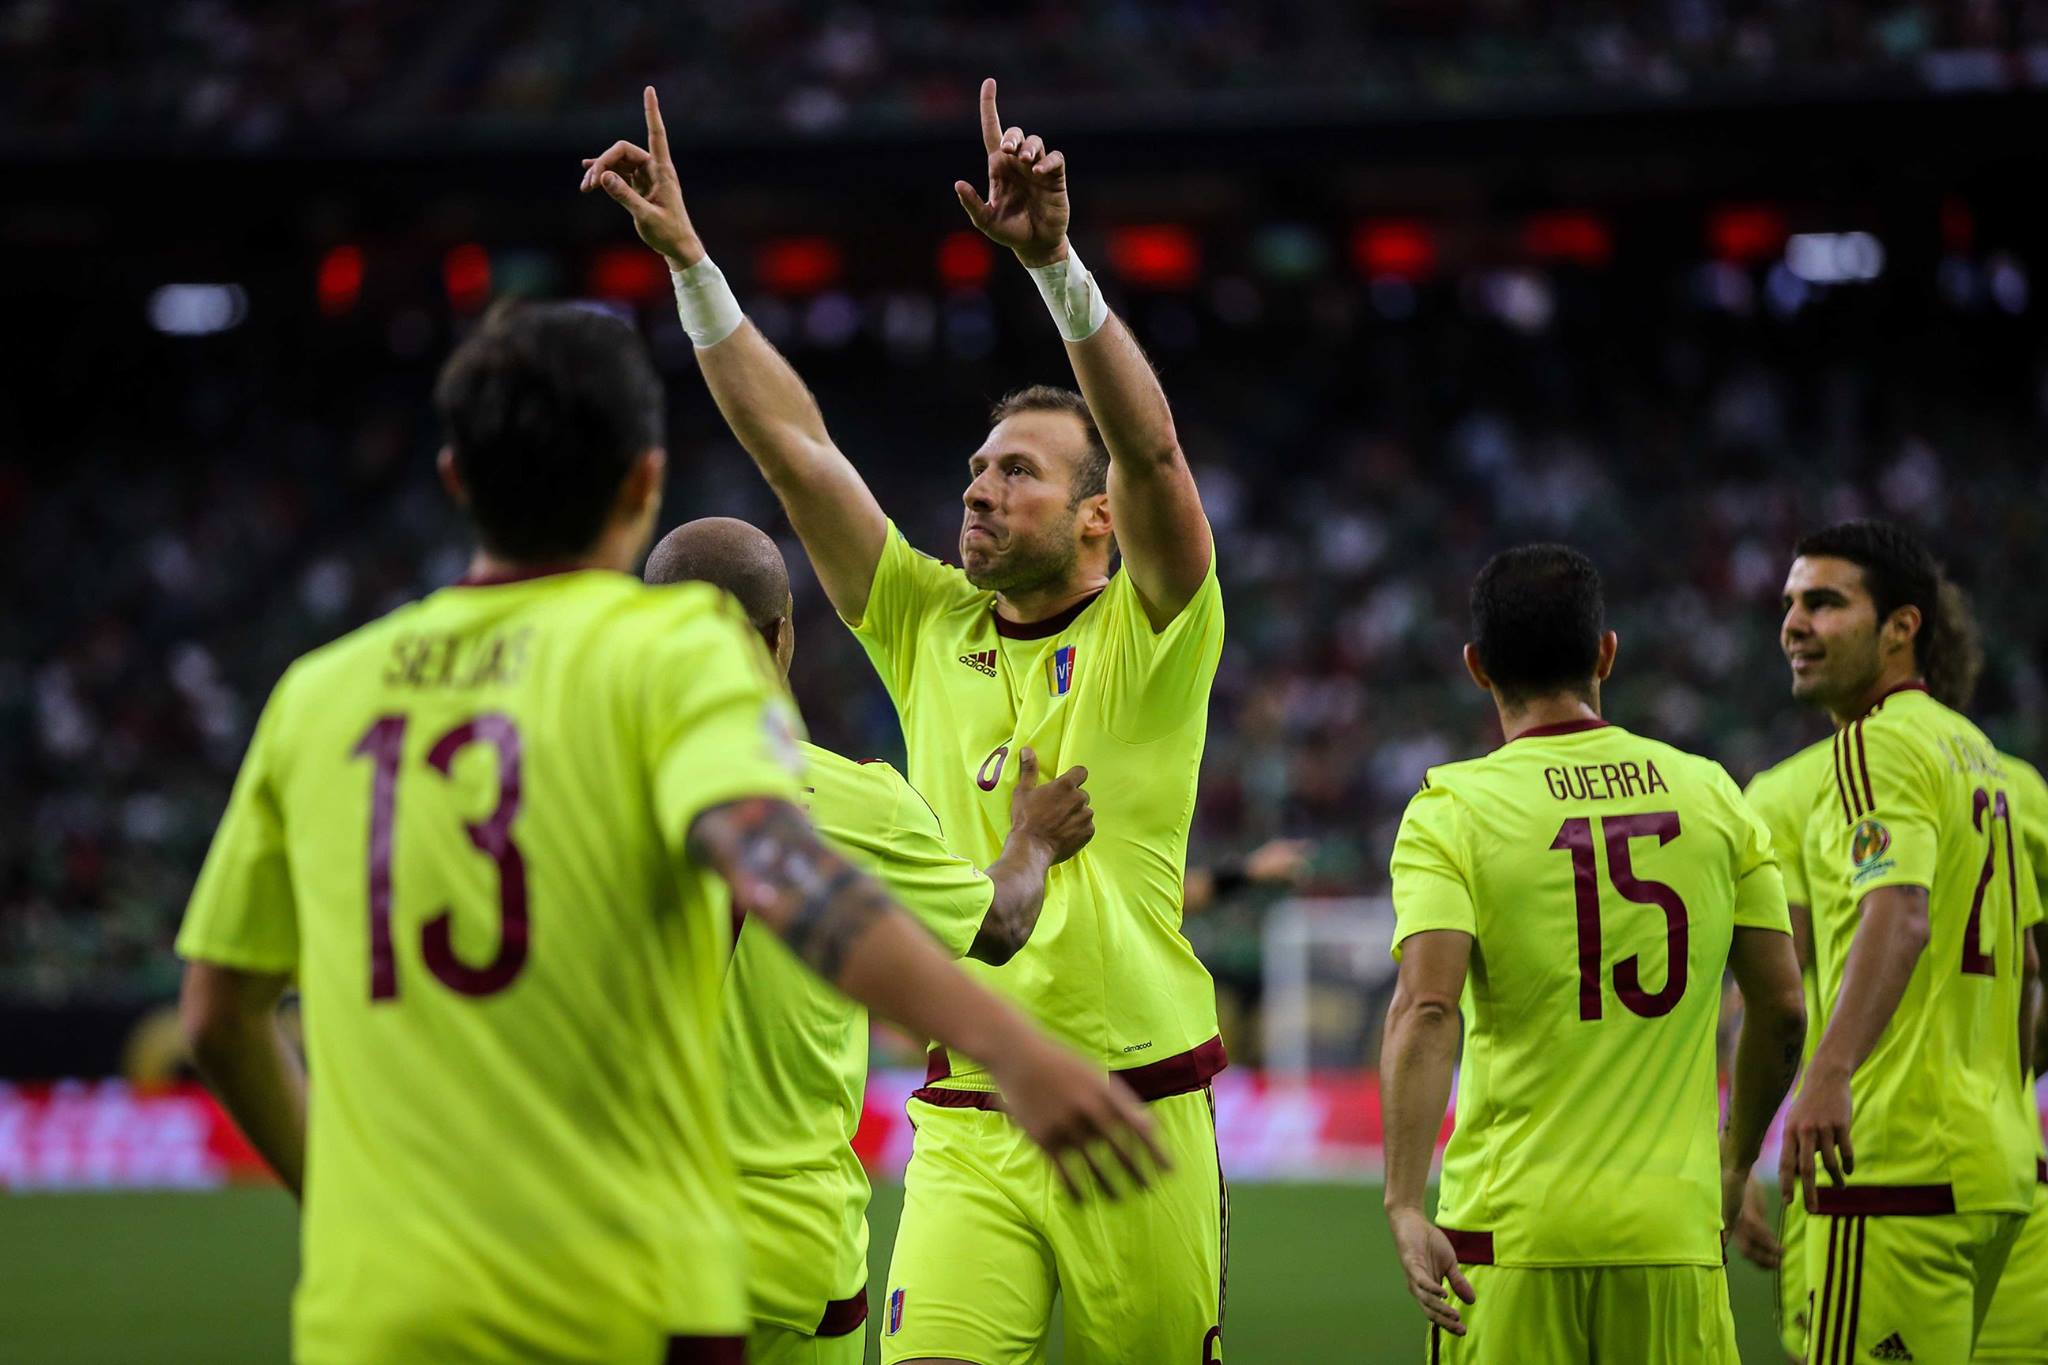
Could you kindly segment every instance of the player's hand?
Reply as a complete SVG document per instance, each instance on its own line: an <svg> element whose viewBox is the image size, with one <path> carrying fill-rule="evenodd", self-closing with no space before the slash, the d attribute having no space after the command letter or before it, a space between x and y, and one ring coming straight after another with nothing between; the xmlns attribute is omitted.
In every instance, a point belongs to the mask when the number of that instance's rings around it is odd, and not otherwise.
<svg viewBox="0 0 2048 1365"><path fill-rule="evenodd" d="M1019 754L1019 773L1012 799L1012 829L1042 841L1052 851L1052 863L1059 863L1073 856L1093 838L1094 826L1090 799L1083 786L1089 774L1084 766L1075 766L1050 783L1041 783L1037 756L1032 748L1024 747Z"/></svg>
<svg viewBox="0 0 2048 1365"><path fill-rule="evenodd" d="M1448 1238L1417 1209L1400 1209L1389 1214L1389 1223L1408 1288L1432 1323L1455 1335L1464 1336L1467 1330L1451 1297L1452 1292L1467 1305L1476 1302L1476 1294L1460 1269Z"/></svg>
<svg viewBox="0 0 2048 1365"><path fill-rule="evenodd" d="M1128 1086L1064 1048L1030 1032L1017 1046L1002 1050L1003 1061L989 1064L1009 1115L1033 1142L1046 1151L1069 1195L1078 1200L1084 1193L1075 1171L1086 1171L1110 1199L1119 1197L1101 1158L1112 1157L1139 1189L1149 1185L1153 1173L1171 1169L1171 1162L1152 1136L1152 1121Z"/></svg>
<svg viewBox="0 0 2048 1365"><path fill-rule="evenodd" d="M1247 855L1244 862L1245 875L1250 881L1266 884L1298 885L1306 875L1317 846L1315 840L1282 838L1269 841Z"/></svg>
<svg viewBox="0 0 2048 1365"><path fill-rule="evenodd" d="M1798 1192L1808 1212L1817 1212L1816 1171L1823 1166L1837 1187L1843 1185L1855 1167L1850 1133L1853 1105L1848 1075L1838 1077L1810 1067L1787 1117L1784 1129L1780 1176L1782 1196L1789 1200Z"/></svg>
<svg viewBox="0 0 2048 1365"><path fill-rule="evenodd" d="M1743 1172L1723 1169L1723 1246L1731 1246L1754 1264L1766 1270L1776 1270L1782 1261L1783 1251L1765 1206L1767 1195L1763 1183Z"/></svg>
<svg viewBox="0 0 2048 1365"><path fill-rule="evenodd" d="M672 261L677 268L687 268L701 261L706 253L684 206L654 88L648 85L643 93L647 148L621 140L596 158L584 158L580 193L601 189L628 211L643 242Z"/></svg>
<svg viewBox="0 0 2048 1365"><path fill-rule="evenodd" d="M997 113L995 80L984 80L980 93L980 121L987 158L988 189L985 199L966 181L955 182L956 195L974 226L993 241L1012 250L1027 267L1042 266L1065 258L1069 205L1063 153L1046 148L1041 137L1025 134L1020 127L1004 128Z"/></svg>

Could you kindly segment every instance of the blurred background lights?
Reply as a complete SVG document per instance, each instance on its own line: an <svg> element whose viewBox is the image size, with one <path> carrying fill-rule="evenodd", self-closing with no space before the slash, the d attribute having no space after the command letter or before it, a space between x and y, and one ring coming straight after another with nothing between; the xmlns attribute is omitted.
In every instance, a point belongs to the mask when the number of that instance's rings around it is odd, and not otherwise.
<svg viewBox="0 0 2048 1365"><path fill-rule="evenodd" d="M147 315L153 328L163 334L177 336L203 336L227 331L239 325L247 315L247 294L239 284L197 283L165 284L150 295L147 305Z"/></svg>
<svg viewBox="0 0 2048 1365"><path fill-rule="evenodd" d="M1838 233L1802 233L1791 236L1786 243L1784 261L1786 268L1801 280L1811 284L1839 284L1874 280L1882 273L1885 257L1882 245L1873 234L1863 231Z"/></svg>

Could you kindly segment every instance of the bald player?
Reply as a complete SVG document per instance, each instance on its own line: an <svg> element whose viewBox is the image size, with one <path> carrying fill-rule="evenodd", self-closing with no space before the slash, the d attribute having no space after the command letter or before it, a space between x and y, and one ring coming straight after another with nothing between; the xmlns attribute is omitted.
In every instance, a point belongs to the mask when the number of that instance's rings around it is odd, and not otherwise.
<svg viewBox="0 0 2048 1365"><path fill-rule="evenodd" d="M819 986L766 925L741 925L726 980L721 1029L748 1262L748 1294L754 1321L746 1355L752 1365L859 1365L864 1348L869 1182L850 1145L861 1115L868 1065L867 1015L857 1004ZM1049 868L1078 852L1094 834L1083 767L1041 785L1030 750L1011 804L1012 826L1002 854L985 870L947 850L935 814L906 780L886 763L853 761L805 741L802 805L826 844L877 879L951 954L1001 966L1017 953L1038 923ZM785 684L796 643L787 566L772 539L745 521L713 516L671 531L651 552L643 574L651 585L704 581L730 592L766 645Z"/></svg>

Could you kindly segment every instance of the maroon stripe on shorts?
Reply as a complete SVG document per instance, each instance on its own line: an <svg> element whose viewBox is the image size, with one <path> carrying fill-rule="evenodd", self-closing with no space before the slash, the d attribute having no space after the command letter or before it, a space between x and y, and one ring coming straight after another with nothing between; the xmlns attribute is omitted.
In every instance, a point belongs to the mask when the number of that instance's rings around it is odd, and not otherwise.
<svg viewBox="0 0 2048 1365"><path fill-rule="evenodd" d="M1853 1233L1855 1239L1849 1296L1849 1306L1846 1337L1848 1354L1843 1358L1853 1360L1857 1350L1857 1336L1860 1318L1860 1304L1868 1217L1859 1217L1854 1220Z"/></svg>
<svg viewBox="0 0 2048 1365"><path fill-rule="evenodd" d="M828 1302L814 1334L820 1337L841 1337L858 1330L865 1324L869 1314L869 1303L866 1285L850 1297Z"/></svg>
<svg viewBox="0 0 2048 1365"><path fill-rule="evenodd" d="M1459 1263L1466 1265L1492 1265L1494 1261L1494 1240L1491 1231L1474 1231L1440 1228L1450 1244Z"/></svg>
<svg viewBox="0 0 2048 1365"><path fill-rule="evenodd" d="M663 1358L663 1365L745 1365L745 1341L744 1337L671 1336L668 1340Z"/></svg>
<svg viewBox="0 0 2048 1365"><path fill-rule="evenodd" d="M1817 1213L1840 1217L1863 1216L1926 1216L1951 1214L1957 1211L1951 1185L1908 1185L1833 1186L1823 1183L1816 1186Z"/></svg>
<svg viewBox="0 0 2048 1365"><path fill-rule="evenodd" d="M2037 1158L2036 1167L2036 1177L2037 1183L2048 1185L2048 1159Z"/></svg>
<svg viewBox="0 0 2048 1365"><path fill-rule="evenodd" d="M1818 1314L1810 1329L1809 1342L1809 1359L1812 1365L1827 1365L1827 1330L1833 1305L1833 1297L1840 1229L1840 1221L1830 1218L1827 1260L1823 1278L1819 1289Z"/></svg>

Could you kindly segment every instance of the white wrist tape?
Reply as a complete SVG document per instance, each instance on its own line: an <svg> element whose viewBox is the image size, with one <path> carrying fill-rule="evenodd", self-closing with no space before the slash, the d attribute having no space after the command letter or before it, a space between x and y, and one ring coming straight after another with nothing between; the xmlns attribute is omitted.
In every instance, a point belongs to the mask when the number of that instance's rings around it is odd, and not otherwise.
<svg viewBox="0 0 2048 1365"><path fill-rule="evenodd" d="M701 349L714 345L730 336L744 320L744 314L734 293L717 265L708 256L686 269L677 270L671 265L671 275L681 324L695 347Z"/></svg>
<svg viewBox="0 0 2048 1365"><path fill-rule="evenodd" d="M1064 339L1072 343L1091 337L1105 322L1110 310L1094 277L1069 244L1067 259L1029 270Z"/></svg>

